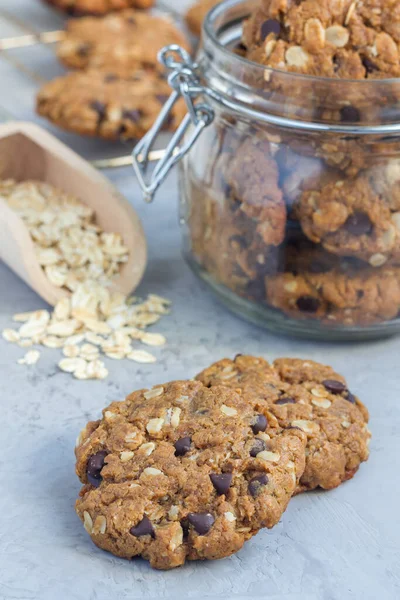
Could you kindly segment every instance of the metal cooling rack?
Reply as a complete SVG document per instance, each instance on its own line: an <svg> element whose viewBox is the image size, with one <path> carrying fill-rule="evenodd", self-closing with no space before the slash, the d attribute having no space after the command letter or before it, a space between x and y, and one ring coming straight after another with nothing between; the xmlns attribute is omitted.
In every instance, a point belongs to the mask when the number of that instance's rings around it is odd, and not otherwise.
<svg viewBox="0 0 400 600"><path fill-rule="evenodd" d="M27 66L19 59L14 56L12 52L14 50L43 45L54 49L54 44L62 40L65 35L65 30L60 30L37 32L28 25L20 18L10 13L2 8L0 8L0 18L3 22L16 27L22 31L21 35L0 38L0 56L4 59L21 74L36 83L43 84L47 81L41 74ZM131 154L117 157L94 160L90 161L92 165L99 169L106 169L123 167L132 165L132 159ZM159 1L156 8L164 15L169 15L175 22L182 23L182 15L174 9ZM17 116L12 113L0 105L0 121L18 120ZM160 160L165 155L165 149L151 151L148 158L151 163Z"/></svg>

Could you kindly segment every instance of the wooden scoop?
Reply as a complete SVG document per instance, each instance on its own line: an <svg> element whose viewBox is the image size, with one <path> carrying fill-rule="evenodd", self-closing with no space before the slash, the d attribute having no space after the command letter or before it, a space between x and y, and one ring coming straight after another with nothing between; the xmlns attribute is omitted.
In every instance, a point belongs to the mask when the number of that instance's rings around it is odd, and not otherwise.
<svg viewBox="0 0 400 600"><path fill-rule="evenodd" d="M46 182L77 197L95 211L96 222L104 231L119 233L129 250L129 261L122 266L120 275L113 280L112 288L127 295L137 287L141 280L145 270L147 259L147 248L145 236L138 216L126 199L121 196L108 180L83 159L50 134L38 126L28 123L15 122L0 125L0 179L10 178L20 181L32 179ZM55 305L59 299L70 294L67 290L58 288L50 283L36 258L34 244L22 219L0 197L0 258L50 305Z"/></svg>

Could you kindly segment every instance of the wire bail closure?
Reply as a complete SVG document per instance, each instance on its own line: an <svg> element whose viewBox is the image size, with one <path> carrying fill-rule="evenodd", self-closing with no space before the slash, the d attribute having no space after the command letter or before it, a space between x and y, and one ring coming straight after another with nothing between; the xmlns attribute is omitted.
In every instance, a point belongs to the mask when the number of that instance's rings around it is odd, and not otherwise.
<svg viewBox="0 0 400 600"><path fill-rule="evenodd" d="M159 62L170 71L168 82L173 91L158 116L153 126L135 147L132 153L132 163L146 202L152 202L156 192L172 168L182 159L195 143L205 127L211 124L214 118L214 111L207 103L194 103L199 96L203 96L205 92L196 73L197 66L186 51L178 45L174 44L165 47L159 52L158 57ZM175 105L181 97L183 97L188 111L166 148L163 156L156 165L150 176L146 178L150 152L164 124L169 117ZM192 125L193 131L187 140L181 143L187 131Z"/></svg>

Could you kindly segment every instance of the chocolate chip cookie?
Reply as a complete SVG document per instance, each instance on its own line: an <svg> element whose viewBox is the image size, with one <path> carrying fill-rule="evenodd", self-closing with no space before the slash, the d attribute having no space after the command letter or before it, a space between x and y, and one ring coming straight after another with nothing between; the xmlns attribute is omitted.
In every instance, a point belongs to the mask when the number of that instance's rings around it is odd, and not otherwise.
<svg viewBox="0 0 400 600"><path fill-rule="evenodd" d="M119 72L124 68L128 75L143 67L148 70L163 69L157 59L158 52L162 47L172 44L178 44L190 52L190 47L183 33L167 18L158 17L144 12L132 10L126 10L121 12L108 15L102 18L88 17L70 20L67 25L66 35L59 45L58 50L58 57L68 67L80 69L93 68L107 70L118 68Z"/></svg>
<svg viewBox="0 0 400 600"><path fill-rule="evenodd" d="M269 426L285 427L287 431L299 429L307 433L306 468L296 492L301 492L317 488L332 489L354 476L362 462L367 460L369 455L368 445L371 435L367 426L369 418L367 409L349 390L345 379L330 367L309 360L291 359L278 359L271 365L263 359L239 355L233 360L226 359L216 363L195 377L211 389L215 386L224 386L235 391L256 410L261 406L267 405L270 415Z"/></svg>
<svg viewBox="0 0 400 600"><path fill-rule="evenodd" d="M154 0L44 0L59 9L71 15L102 15L107 13L132 7L143 9L151 7L154 3Z"/></svg>
<svg viewBox="0 0 400 600"><path fill-rule="evenodd" d="M89 70L70 74L47 83L40 91L37 98L37 109L38 113L60 127L83 135L96 136L111 140L140 138L152 126L171 91L168 83L157 74L140 71L128 79L125 75L120 77L117 72L106 72L95 70ZM171 118L165 125L165 129L174 130L185 113L184 103L177 103Z"/></svg>
<svg viewBox="0 0 400 600"><path fill-rule="evenodd" d="M266 279L266 299L268 304L280 310L287 315L296 319L316 319L328 325L364 326L394 319L398 317L400 309L400 267L384 267L380 269L368 268L346 268L340 267L323 273L303 272L296 274L289 272L281 273Z"/></svg>
<svg viewBox="0 0 400 600"><path fill-rule="evenodd" d="M384 196L378 195L379 183L375 186L366 173L355 178L339 179L317 189L306 190L302 195L298 207L298 216L304 233L312 242L321 243L326 250L333 253L346 256L354 256L369 262L372 267L381 267L391 258L397 258L400 253L400 232L398 220L400 207L389 194Z"/></svg>
<svg viewBox="0 0 400 600"><path fill-rule="evenodd" d="M126 559L142 555L154 568L167 569L182 565L187 560L224 558L237 551L262 527L273 527L279 520L304 471L306 435L299 429L273 429L268 426L269 417L264 405L256 409L240 393L222 386L208 388L198 381L178 381L133 393L123 402L115 402L104 411L102 420L88 424L79 437L76 451L78 476L84 485L76 505L77 512L94 543L101 548Z"/></svg>
<svg viewBox="0 0 400 600"><path fill-rule="evenodd" d="M397 0L345 0L338 2L331 0L304 0L293 2L282 0L263 0L260 8L251 15L244 28L243 41L249 50L248 58L277 69L286 71L333 78L356 79L394 78L400 76L400 36L399 32L400 20L400 10ZM357 115L353 114L351 120L348 114L346 120L357 121ZM348 110L356 111L349 106Z"/></svg>
<svg viewBox="0 0 400 600"><path fill-rule="evenodd" d="M193 34L200 37L203 22L208 12L222 0L197 0L190 8L187 12L185 17L188 27Z"/></svg>

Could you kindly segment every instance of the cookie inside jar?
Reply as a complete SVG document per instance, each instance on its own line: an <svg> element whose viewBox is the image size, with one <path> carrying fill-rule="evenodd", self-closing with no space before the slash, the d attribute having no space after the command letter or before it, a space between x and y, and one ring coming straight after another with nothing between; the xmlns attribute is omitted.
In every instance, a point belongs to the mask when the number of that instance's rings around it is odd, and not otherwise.
<svg viewBox="0 0 400 600"><path fill-rule="evenodd" d="M204 83L211 92L214 119L197 142L183 166L182 186L186 257L195 270L234 311L277 331L312 337L347 339L374 337L395 333L400 327L400 129L398 125L400 90L400 8L391 0L314 0L245 2L230 0L210 13L204 27L203 45L198 57Z"/></svg>

